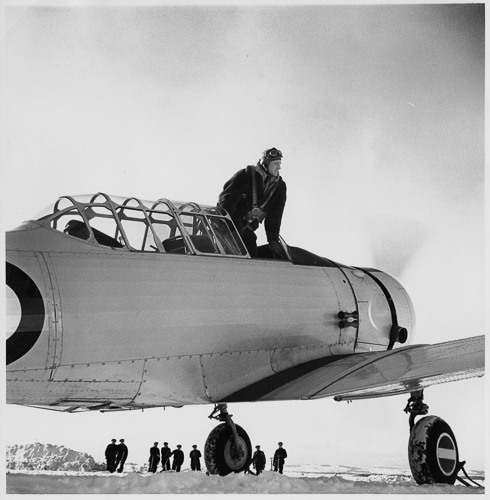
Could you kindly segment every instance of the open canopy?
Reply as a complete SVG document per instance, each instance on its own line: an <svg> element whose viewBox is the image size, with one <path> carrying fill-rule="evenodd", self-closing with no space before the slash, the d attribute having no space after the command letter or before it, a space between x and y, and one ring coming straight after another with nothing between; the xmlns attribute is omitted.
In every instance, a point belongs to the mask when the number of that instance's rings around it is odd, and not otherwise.
<svg viewBox="0 0 490 500"><path fill-rule="evenodd" d="M94 195L62 196L54 205L52 213L43 217L38 221L49 224L51 228L61 231L69 235L116 249L140 252L159 252L226 255L231 256L248 257L248 253L229 216L220 213L216 208L195 203L179 202L162 199L155 201L140 200L134 197L127 198L98 193Z"/></svg>

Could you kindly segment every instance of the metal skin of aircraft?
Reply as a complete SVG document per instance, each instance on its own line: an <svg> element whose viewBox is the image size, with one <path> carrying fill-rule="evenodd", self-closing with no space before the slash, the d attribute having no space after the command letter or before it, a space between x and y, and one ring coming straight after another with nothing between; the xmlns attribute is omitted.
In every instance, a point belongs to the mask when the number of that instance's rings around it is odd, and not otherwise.
<svg viewBox="0 0 490 500"><path fill-rule="evenodd" d="M422 391L430 385L484 375L484 336L432 345L412 345L415 317L409 296L396 279L379 270L346 266L281 242L285 257L275 259L266 246L259 248L259 257L251 259L229 216L209 206L160 200L152 202L99 194L61 197L48 215L7 232L7 319L12 331L7 332L7 403L73 412L88 410L111 411L197 404L215 404L211 417L222 422L209 434L204 451L208 473L221 475L248 470L252 453L250 440L244 429L233 422L226 405L235 402L278 401L333 397L338 401L411 393L405 412L410 413L409 463L417 483L454 483L461 468L456 441L451 429L440 417L426 416L415 423L415 416L428 414Z"/></svg>

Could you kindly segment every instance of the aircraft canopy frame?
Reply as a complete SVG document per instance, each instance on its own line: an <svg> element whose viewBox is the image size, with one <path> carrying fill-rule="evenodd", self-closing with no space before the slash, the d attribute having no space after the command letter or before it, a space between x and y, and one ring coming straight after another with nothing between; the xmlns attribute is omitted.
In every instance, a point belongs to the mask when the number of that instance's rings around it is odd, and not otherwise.
<svg viewBox="0 0 490 500"><path fill-rule="evenodd" d="M142 200L135 197L125 197L109 195L101 192L95 194L63 196L56 201L53 207L53 212L36 220L39 222L71 236L86 240L94 244L122 251L190 254L199 255L225 255L229 257L250 258L245 246L228 214L223 214L215 207L189 202L182 202L161 198L155 201Z"/></svg>

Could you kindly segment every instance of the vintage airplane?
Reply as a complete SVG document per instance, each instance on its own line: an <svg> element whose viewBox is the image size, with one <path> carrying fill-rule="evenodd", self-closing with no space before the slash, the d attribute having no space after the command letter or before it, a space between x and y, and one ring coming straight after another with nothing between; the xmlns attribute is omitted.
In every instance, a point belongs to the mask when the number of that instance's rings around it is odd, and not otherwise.
<svg viewBox="0 0 490 500"><path fill-rule="evenodd" d="M386 273L375 269L348 267L281 242L286 258L274 259L267 246L259 247L259 258L251 259L230 218L210 206L161 200L151 202L98 194L86 196L61 196L51 213L35 221L29 221L7 233L7 312L11 331L7 341L7 402L72 412L86 410L110 411L212 403L216 406L210 416L222 422L209 434L205 447L205 461L209 473L222 475L247 470L251 460L251 441L243 428L235 424L227 410L228 403L309 399L332 397L340 401L411 393L406 409L410 416L409 463L417 483L454 483L461 466L455 437L449 426L439 417L425 416L415 423L415 416L428 414L422 390L434 384L484 375L484 336L432 345L411 345L415 320L411 300L402 286Z"/></svg>

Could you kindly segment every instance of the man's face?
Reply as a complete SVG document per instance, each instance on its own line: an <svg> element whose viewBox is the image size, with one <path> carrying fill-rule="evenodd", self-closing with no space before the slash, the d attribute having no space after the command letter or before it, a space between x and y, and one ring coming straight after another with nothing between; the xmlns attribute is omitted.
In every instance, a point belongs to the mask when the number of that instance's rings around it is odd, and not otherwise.
<svg viewBox="0 0 490 500"><path fill-rule="evenodd" d="M275 160L270 162L268 165L268 171L271 176L275 176L274 177L279 175L279 171L281 167L281 160L279 159L280 160Z"/></svg>

